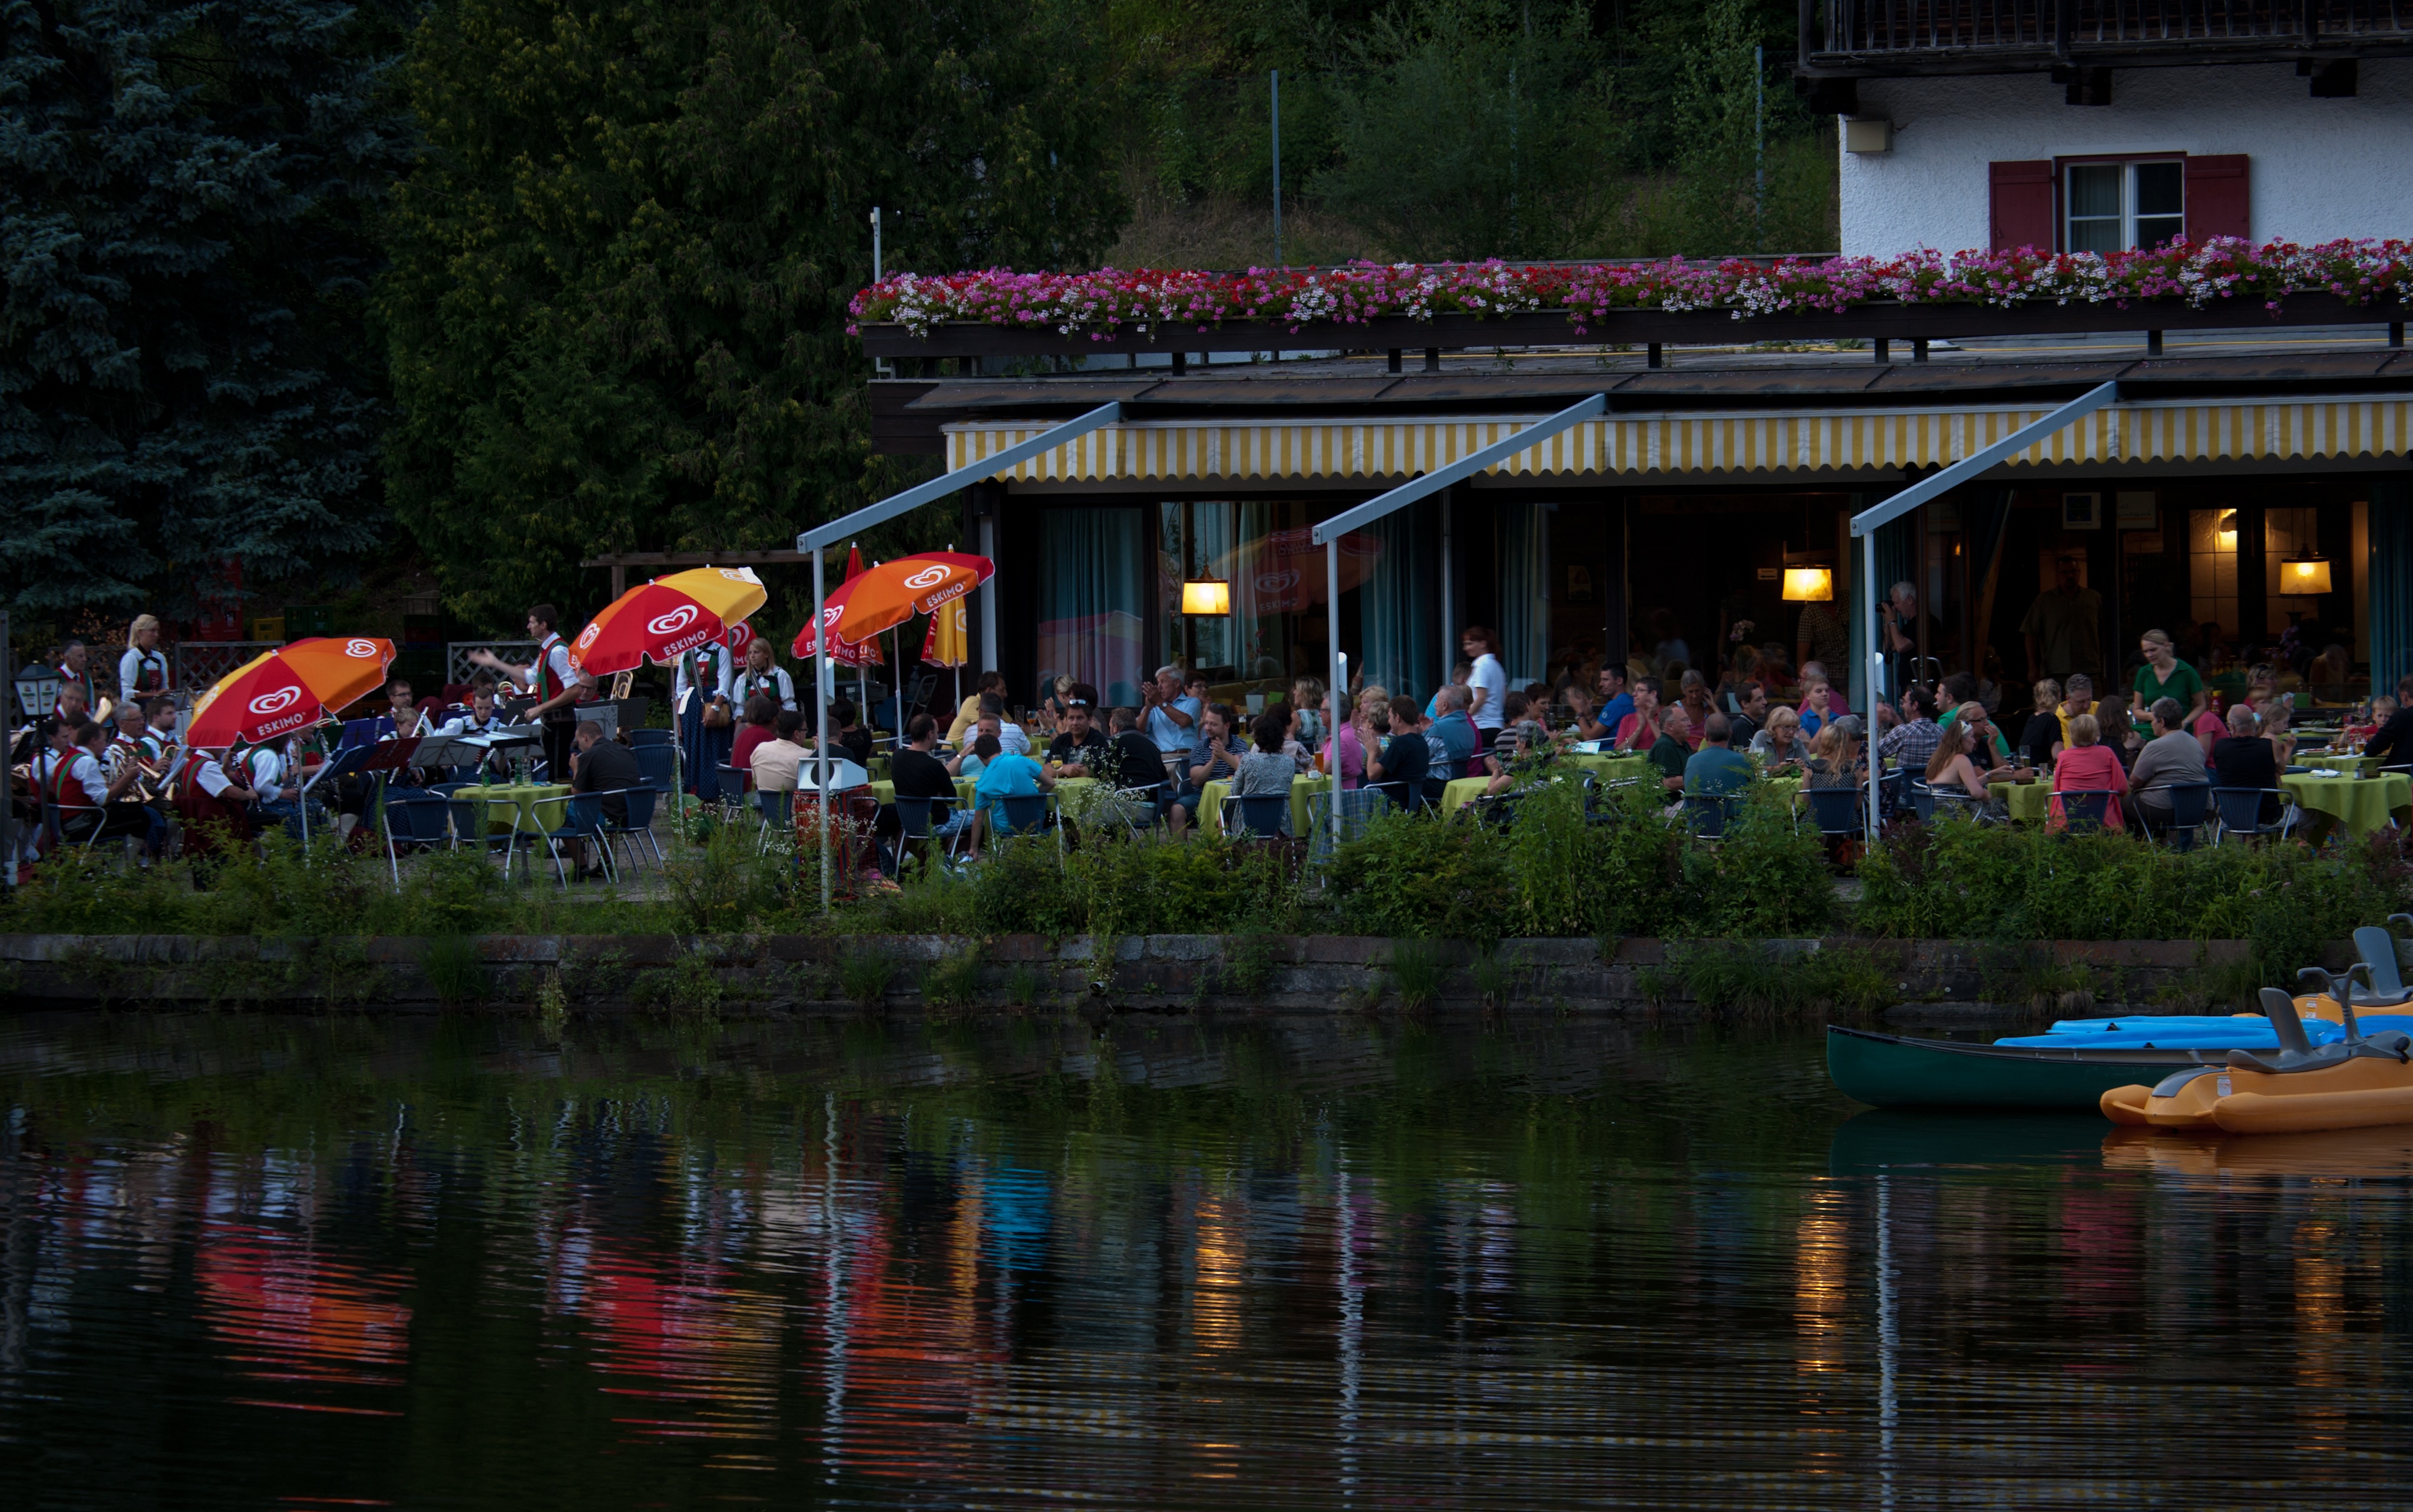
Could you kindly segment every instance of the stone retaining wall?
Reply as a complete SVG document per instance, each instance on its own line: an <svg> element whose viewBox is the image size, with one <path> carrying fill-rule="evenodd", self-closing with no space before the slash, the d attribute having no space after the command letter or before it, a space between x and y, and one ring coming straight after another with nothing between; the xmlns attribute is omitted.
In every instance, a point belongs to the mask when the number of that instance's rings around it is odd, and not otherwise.
<svg viewBox="0 0 2413 1512"><path fill-rule="evenodd" d="M0 997L14 1005L243 1006L431 1011L450 1007L659 1008L776 1014L1029 1006L1134 1011L1367 1011L1399 1007L1399 973L1387 969L1392 942L1370 937L1147 936L1115 939L1109 966L1088 937L1007 936L977 941L935 937L486 936L456 939L0 935ZM1760 958L1784 963L1822 949L1854 950L1892 983L1887 998L1905 1006L1998 1002L2024 1009L2121 1008L2155 1001L2214 1011L2227 1007L2249 949L2244 941L2056 941L2010 946L1961 941L1764 941ZM1488 962L1455 941L1434 946L1431 1007L1619 1014L1700 1010L1661 940L1621 940L1609 953L1589 939L1504 941ZM1750 953L1752 942L1716 941L1675 948Z"/></svg>

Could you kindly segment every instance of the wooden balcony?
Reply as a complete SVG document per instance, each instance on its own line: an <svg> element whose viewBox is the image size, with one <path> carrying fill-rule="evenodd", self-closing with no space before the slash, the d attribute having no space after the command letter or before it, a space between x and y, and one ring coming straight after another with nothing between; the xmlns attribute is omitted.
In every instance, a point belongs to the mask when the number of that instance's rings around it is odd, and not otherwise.
<svg viewBox="0 0 2413 1512"><path fill-rule="evenodd" d="M2293 62L2317 84L2321 72L2362 58L2413 55L2413 0L1799 0L1799 78L1812 82L1905 76L2090 70L2177 66Z"/></svg>

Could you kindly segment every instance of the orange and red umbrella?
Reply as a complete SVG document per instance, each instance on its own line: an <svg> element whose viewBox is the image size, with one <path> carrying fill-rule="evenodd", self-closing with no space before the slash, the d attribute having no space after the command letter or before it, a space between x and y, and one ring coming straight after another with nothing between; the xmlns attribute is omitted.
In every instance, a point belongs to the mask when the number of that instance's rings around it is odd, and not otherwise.
<svg viewBox="0 0 2413 1512"><path fill-rule="evenodd" d="M599 675L632 669L647 659L665 666L692 649L717 640L764 604L767 593L751 569L703 568L674 573L627 590L585 628L570 648L572 666Z"/></svg>
<svg viewBox="0 0 2413 1512"><path fill-rule="evenodd" d="M306 638L260 655L222 677L194 705L185 737L189 748L215 749L240 742L262 743L306 728L380 688L396 651L391 640L356 637Z"/></svg>
<svg viewBox="0 0 2413 1512"><path fill-rule="evenodd" d="M825 597L819 619L823 629L833 631L856 583L866 571L859 548L851 547L843 582ZM860 668L884 660L876 641L866 636L861 644L846 644L833 635L830 645L830 660L836 664ZM792 654L800 659L811 659L818 653L813 624L809 621L799 632L792 646Z"/></svg>
<svg viewBox="0 0 2413 1512"><path fill-rule="evenodd" d="M951 552L926 552L875 566L845 586L850 591L832 632L836 643L862 643L907 622L917 614L933 614L941 606L967 596L994 574L994 563L984 556Z"/></svg>

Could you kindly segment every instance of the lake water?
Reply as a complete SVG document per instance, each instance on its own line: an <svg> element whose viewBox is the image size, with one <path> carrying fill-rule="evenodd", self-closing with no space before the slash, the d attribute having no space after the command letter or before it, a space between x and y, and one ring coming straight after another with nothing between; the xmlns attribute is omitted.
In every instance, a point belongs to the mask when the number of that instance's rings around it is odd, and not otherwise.
<svg viewBox="0 0 2413 1512"><path fill-rule="evenodd" d="M0 1019L0 1504L9 1507L648 1506L733 1503L940 1506L1769 1506L2401 1505L2412 1488L2413 1137L2129 1142L2089 1118L1860 1117L1827 1085L1814 1030L1675 1029L1540 1018L1407 1026L1381 1020L1009 1019L849 1025L572 1020L556 1038L528 1020L89 1015Z"/></svg>

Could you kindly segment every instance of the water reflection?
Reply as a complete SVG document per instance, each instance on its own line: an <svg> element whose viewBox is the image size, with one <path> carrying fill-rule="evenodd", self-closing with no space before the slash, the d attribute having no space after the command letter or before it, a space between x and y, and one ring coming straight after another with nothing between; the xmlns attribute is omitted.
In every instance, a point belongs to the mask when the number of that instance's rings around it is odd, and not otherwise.
<svg viewBox="0 0 2413 1512"><path fill-rule="evenodd" d="M2061 1117L1957 1119L1852 1111L1825 1086L1815 1034L1511 1021L1505 1025L1019 1019L924 1026L576 1024L559 1044L515 1021L19 1017L0 1034L0 1476L13 1505L599 1505L716 1499L851 1504L1195 1505L1882 1505L2198 1497L2372 1503L2403 1485L2411 1134L2284 1136L2213 1144Z"/></svg>

